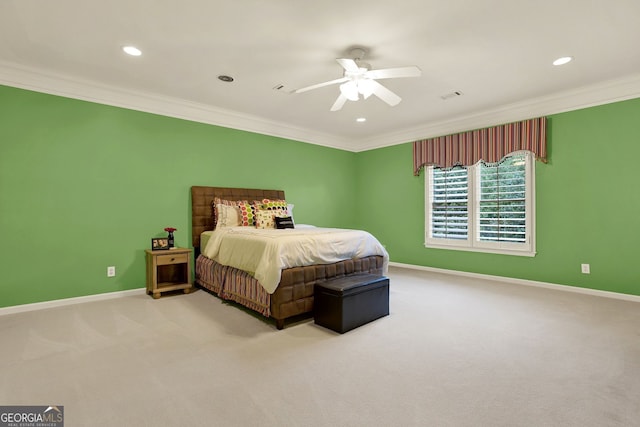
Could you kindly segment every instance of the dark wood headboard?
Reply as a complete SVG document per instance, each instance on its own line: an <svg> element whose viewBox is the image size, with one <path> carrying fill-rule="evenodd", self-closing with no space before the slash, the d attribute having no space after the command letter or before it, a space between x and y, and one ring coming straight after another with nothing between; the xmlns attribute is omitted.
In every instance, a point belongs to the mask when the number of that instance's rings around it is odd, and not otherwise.
<svg viewBox="0 0 640 427"><path fill-rule="evenodd" d="M274 199L285 199L285 194L283 190L248 189L243 188L210 187L200 186L191 186L192 216L192 243L194 248L199 248L200 244L200 235L202 232L214 229L213 213L213 200L217 197L227 200L249 200L247 201L260 200L265 198Z"/></svg>

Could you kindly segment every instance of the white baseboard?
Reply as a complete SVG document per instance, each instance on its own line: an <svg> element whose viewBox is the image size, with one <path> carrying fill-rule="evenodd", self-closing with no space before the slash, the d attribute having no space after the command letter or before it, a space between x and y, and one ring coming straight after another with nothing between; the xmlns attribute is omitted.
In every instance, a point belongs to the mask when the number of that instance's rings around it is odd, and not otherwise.
<svg viewBox="0 0 640 427"><path fill-rule="evenodd" d="M406 264L393 262L389 262L389 266L438 273L454 275L509 283L555 290L577 293L595 296L636 302L640 302L640 296L578 287L574 286L563 285L529 280L498 276L452 270Z"/></svg>
<svg viewBox="0 0 640 427"><path fill-rule="evenodd" d="M583 294L635 302L640 302L640 296L619 293L564 285L521 279L452 270L408 264L393 262L389 262L389 266L437 273L461 276L535 287ZM32 311L95 301L126 297L145 294L145 288L141 288L131 290L114 292L78 297L34 303L0 308L0 316L5 315Z"/></svg>
<svg viewBox="0 0 640 427"><path fill-rule="evenodd" d="M77 304L81 303L119 298L145 294L145 289L143 288L130 290L106 293L70 298L19 305L0 308L0 316L5 315L32 311L51 308Z"/></svg>

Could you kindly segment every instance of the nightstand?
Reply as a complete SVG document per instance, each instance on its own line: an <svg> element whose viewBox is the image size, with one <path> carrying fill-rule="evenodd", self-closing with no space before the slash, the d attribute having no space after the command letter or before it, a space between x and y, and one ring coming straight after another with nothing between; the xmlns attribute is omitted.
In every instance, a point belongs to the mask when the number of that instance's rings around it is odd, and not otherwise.
<svg viewBox="0 0 640 427"><path fill-rule="evenodd" d="M193 288L190 268L193 249L183 248L176 248L167 250L145 250L146 254L146 292L151 295L156 299L160 297L161 293L170 291L181 290L185 293L191 292Z"/></svg>

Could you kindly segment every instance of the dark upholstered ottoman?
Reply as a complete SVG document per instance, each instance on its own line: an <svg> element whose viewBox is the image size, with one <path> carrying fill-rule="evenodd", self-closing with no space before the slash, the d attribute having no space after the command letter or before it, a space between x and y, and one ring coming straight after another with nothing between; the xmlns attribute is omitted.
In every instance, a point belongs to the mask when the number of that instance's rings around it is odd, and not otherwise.
<svg viewBox="0 0 640 427"><path fill-rule="evenodd" d="M333 330L340 333L344 333L355 328L389 314L389 281L388 277L371 274L363 274L343 277L329 280L315 285L314 294L314 320L316 324Z"/></svg>

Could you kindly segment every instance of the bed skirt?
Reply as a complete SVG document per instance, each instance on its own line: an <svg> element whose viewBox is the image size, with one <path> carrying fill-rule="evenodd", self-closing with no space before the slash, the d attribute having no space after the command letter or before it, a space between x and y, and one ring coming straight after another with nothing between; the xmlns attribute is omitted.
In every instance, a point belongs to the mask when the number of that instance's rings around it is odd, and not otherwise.
<svg viewBox="0 0 640 427"><path fill-rule="evenodd" d="M273 294L268 294L255 278L248 273L232 267L222 265L200 254L196 261L196 284L210 291L223 299L236 302L267 317L276 318L277 326L280 330L284 323L284 319L301 314L311 313L313 309L314 284L334 278L357 274L369 273L383 275L383 256L371 256L362 258L346 260L331 264L315 265L290 268L282 271L280 284Z"/></svg>

